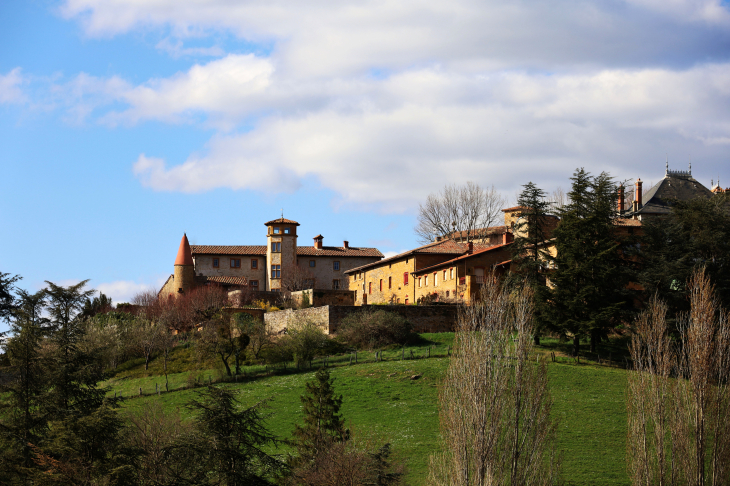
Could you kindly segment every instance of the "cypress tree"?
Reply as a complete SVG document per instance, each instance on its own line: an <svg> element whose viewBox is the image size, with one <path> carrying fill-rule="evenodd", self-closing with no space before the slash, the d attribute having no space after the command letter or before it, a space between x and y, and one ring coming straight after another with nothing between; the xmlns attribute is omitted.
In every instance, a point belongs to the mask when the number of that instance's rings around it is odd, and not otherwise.
<svg viewBox="0 0 730 486"><path fill-rule="evenodd" d="M619 323L627 311L631 296L627 288L631 275L630 268L622 256L621 248L622 244L614 229L614 220L617 216L614 208L616 187L609 175L604 172L594 178L582 168L576 171L572 178L572 189L569 194L569 204L560 210L561 221L554 233L556 250L555 268L550 277L552 286L550 290L551 310L553 324L560 332L573 335L573 355L578 356L581 338L589 336L591 340L591 351L595 352L596 343L606 335L608 328Z"/></svg>

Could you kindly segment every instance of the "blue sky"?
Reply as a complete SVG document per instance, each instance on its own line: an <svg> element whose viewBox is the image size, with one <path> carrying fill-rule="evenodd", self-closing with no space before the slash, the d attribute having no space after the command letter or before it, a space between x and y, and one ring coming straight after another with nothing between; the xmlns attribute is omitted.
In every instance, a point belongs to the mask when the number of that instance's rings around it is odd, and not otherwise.
<svg viewBox="0 0 730 486"><path fill-rule="evenodd" d="M305 2L270 1L103 0L7 0L0 4L0 143L2 209L0 213L0 271L23 275L22 286L35 291L44 281L73 282L85 278L120 302L146 287L156 287L169 274L182 231L199 244L262 244L265 222L283 213L301 223L300 245L321 232L327 243L375 246L387 254L415 246L414 226L417 204L445 184L472 181L496 188L510 200L529 179L549 191L568 184L568 176L580 165L595 173L605 170L620 179L659 180L667 155L672 168L685 168L691 156L695 176L709 187L711 177L730 187L730 11L719 1L604 0L588 3L569 0L500 2L461 0Z"/></svg>

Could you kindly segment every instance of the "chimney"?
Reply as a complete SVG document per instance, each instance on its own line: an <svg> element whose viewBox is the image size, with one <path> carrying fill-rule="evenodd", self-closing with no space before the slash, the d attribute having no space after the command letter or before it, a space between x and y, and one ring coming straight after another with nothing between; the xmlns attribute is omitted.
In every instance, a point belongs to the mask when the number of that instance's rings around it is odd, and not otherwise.
<svg viewBox="0 0 730 486"><path fill-rule="evenodd" d="M642 193L642 184L643 184L640 178L636 180L636 188L635 199L638 203L638 208L640 208L643 206Z"/></svg>
<svg viewBox="0 0 730 486"><path fill-rule="evenodd" d="M635 200L633 202L633 208L632 208L634 213L636 213L637 212L639 208L638 202L639 201ZM634 214L633 217L633 219L636 219L636 214Z"/></svg>
<svg viewBox="0 0 730 486"><path fill-rule="evenodd" d="M468 242L467 247L467 252L468 254L472 254L473 252L473 244L472 242Z"/></svg>
<svg viewBox="0 0 730 486"><path fill-rule="evenodd" d="M319 236L314 237L314 248L317 249L322 249L323 245L323 236L321 235L317 235Z"/></svg>
<svg viewBox="0 0 730 486"><path fill-rule="evenodd" d="M343 248L345 249L349 249L349 243L346 239L343 243Z"/></svg>
<svg viewBox="0 0 730 486"><path fill-rule="evenodd" d="M625 211L624 189L623 185L622 184L618 188L618 211L619 215L623 214Z"/></svg>
<svg viewBox="0 0 730 486"><path fill-rule="evenodd" d="M503 234L502 244L506 244L511 243L514 239L513 234L507 231L506 230Z"/></svg>

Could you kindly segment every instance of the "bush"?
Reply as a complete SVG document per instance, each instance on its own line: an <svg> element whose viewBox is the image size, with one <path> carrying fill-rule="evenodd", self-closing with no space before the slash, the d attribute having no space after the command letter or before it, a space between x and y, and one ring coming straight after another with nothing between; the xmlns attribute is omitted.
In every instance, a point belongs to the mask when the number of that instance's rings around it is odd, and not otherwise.
<svg viewBox="0 0 730 486"><path fill-rule="evenodd" d="M359 348L371 349L386 346L392 344L405 344L412 339L412 325L400 315L382 310L368 310L363 312L350 315L343 319L338 330L338 335L348 343Z"/></svg>
<svg viewBox="0 0 730 486"><path fill-rule="evenodd" d="M330 349L329 345L330 341L328 337L320 326L312 321L305 320L289 324L287 334L283 336L269 349L263 355L269 363L289 361L294 360L298 367L310 362L315 356L324 355Z"/></svg>

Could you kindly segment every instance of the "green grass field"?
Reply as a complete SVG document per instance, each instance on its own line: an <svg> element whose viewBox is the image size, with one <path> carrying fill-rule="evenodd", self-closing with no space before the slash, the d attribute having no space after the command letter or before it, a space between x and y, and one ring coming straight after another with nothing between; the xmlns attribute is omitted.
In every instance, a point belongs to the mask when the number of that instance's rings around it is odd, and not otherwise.
<svg viewBox="0 0 730 486"><path fill-rule="evenodd" d="M368 439L377 444L387 441L393 444L395 453L407 463L409 485L422 485L427 474L428 456L439 448L438 388L447 366L446 347L452 344L453 334L422 335L423 341L406 349L406 358L412 349L415 357L426 357L431 346L432 359L399 360L403 352L398 348L383 352L383 361L374 362L374 353L359 353L357 365L349 366L349 355L331 358L329 362L337 364L331 370L337 392L344 396L342 412L356 436ZM559 421L557 444L563 459L563 478L567 485L625 485L629 482L625 470L625 446L626 424L625 400L626 378L622 369L586 363L565 358L549 365L549 375L554 402L553 412ZM301 419L300 396L304 389L304 383L313 377L314 371L293 371L290 366L286 371L280 369L271 374L248 379L244 382L223 384L239 391L242 403L251 404L269 398L271 416L268 423L271 431L282 437L289 437L294 427ZM158 401L168 410L178 410L183 417L190 417L185 405L196 391L184 388L191 374L203 381L221 376L217 370L181 371L170 376L171 388L181 391L138 397L124 401L124 409L131 414L153 401ZM154 391L155 383L165 383L159 376L138 376L131 369L108 381L113 392L122 392L125 397L137 395L140 386L146 394ZM551 352L549 341L541 352L546 356ZM265 369L248 368L246 372L250 375ZM413 381L412 375L422 375Z"/></svg>

